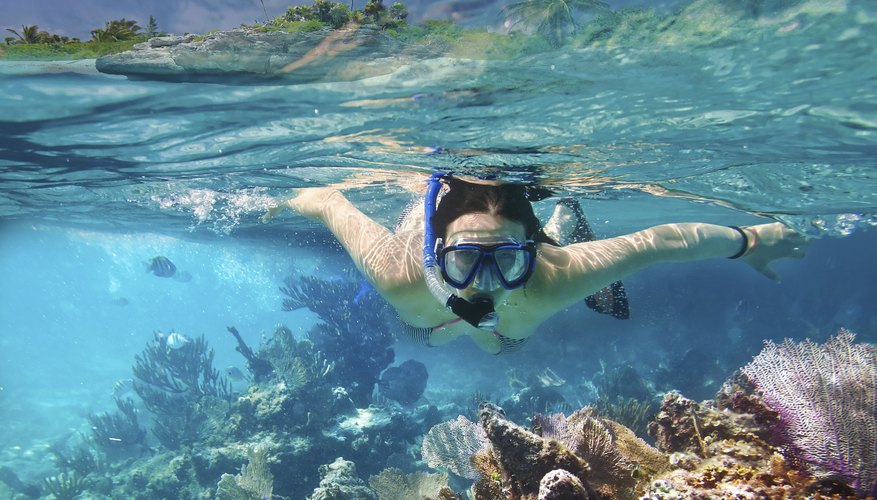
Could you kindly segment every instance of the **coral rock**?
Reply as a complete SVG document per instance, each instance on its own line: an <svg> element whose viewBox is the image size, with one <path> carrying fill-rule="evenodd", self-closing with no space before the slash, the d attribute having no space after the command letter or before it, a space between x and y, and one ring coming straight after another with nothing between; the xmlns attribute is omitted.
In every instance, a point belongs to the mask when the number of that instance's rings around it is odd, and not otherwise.
<svg viewBox="0 0 877 500"><path fill-rule="evenodd" d="M581 481L575 476L565 470L559 469L550 472L544 476L540 482L538 497L539 500L572 500L577 499L586 500L590 499L589 495Z"/></svg>
<svg viewBox="0 0 877 500"><path fill-rule="evenodd" d="M492 453L501 471L503 484L512 491L519 492L520 498L532 498L537 495L543 476L556 469L563 469L581 481L583 485L587 485L588 464L557 441L540 437L505 419L501 409L489 403L481 404L479 412L480 421L492 445Z"/></svg>
<svg viewBox="0 0 877 500"><path fill-rule="evenodd" d="M355 475L355 464L339 456L333 463L320 466L320 472L322 476L319 487L315 490L308 500L377 500L376 495L366 486L364 481Z"/></svg>
<svg viewBox="0 0 877 500"><path fill-rule="evenodd" d="M661 410L654 421L649 424L649 434L655 437L658 447L661 451L691 453L702 457L704 452L696 418L697 412L700 408L698 404L676 392L669 392L664 396Z"/></svg>

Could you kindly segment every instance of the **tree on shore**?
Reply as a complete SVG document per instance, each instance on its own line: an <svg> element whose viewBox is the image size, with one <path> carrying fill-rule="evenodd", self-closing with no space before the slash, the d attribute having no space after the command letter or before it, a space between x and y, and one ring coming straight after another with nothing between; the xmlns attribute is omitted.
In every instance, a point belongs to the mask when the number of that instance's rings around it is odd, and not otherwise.
<svg viewBox="0 0 877 500"><path fill-rule="evenodd" d="M6 30L16 35L16 37L6 37L5 40L6 45L41 44L63 44L81 41L77 38L72 38L65 36L54 34L39 30L38 25L22 26L21 32L11 29Z"/></svg>
<svg viewBox="0 0 877 500"><path fill-rule="evenodd" d="M46 38L50 36L46 31L40 31L38 25L30 25L32 26L23 25L20 33L16 30L7 28L7 31L13 33L18 38L11 37L7 37L6 40L7 45L20 44L32 44L43 43Z"/></svg>
<svg viewBox="0 0 877 500"><path fill-rule="evenodd" d="M362 24L376 24L385 29L395 28L403 24L408 15L408 9L406 5L400 2L396 2L388 9L381 0L369 0L361 10L352 10L353 1L349 9L346 4L333 2L329 0L314 0L314 4L309 6L303 5L288 7L287 11L281 19L285 22L297 22L316 21L334 28L341 28L349 23Z"/></svg>
<svg viewBox="0 0 877 500"><path fill-rule="evenodd" d="M143 35L139 32L142 28L133 20L128 20L124 19L110 21L106 22L104 29L96 29L91 31L92 37L92 41L99 42L109 42L130 40Z"/></svg>
<svg viewBox="0 0 877 500"><path fill-rule="evenodd" d="M563 44L567 36L575 33L578 28L576 17L576 11L609 10L608 4L598 0L522 0L505 7L506 19L514 26L520 24L532 26L536 25L536 32L545 38L554 46L559 46Z"/></svg>
<svg viewBox="0 0 877 500"><path fill-rule="evenodd" d="M148 38L151 38L156 36L160 36L155 18L150 14L147 24L145 33Z"/></svg>

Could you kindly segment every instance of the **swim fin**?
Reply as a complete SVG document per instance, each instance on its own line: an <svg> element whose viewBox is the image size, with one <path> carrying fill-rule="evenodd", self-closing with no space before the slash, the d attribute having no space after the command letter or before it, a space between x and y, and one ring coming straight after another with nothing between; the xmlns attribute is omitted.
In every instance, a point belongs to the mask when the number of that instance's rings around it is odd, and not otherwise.
<svg viewBox="0 0 877 500"><path fill-rule="evenodd" d="M570 198L562 198L558 202L550 219L543 229L546 234L562 246L571 244L597 240L596 235L587 220L577 200ZM602 314L609 314L618 319L629 319L629 305L625 289L621 281L617 281L589 296L584 300L588 307Z"/></svg>

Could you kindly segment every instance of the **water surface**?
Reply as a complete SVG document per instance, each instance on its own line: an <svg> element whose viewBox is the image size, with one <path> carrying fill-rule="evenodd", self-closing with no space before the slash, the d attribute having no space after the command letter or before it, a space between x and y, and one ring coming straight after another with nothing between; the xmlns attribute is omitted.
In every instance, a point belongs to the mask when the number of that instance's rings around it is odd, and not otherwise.
<svg viewBox="0 0 877 500"><path fill-rule="evenodd" d="M425 176L435 169L539 184L580 200L601 238L667 222L696 221L735 225L779 220L815 239L806 260L778 264L785 281L773 284L738 262L715 261L653 268L627 280L633 319L623 323L573 307L546 324L522 353L500 358L483 355L464 340L433 351L398 342L396 361L416 357L431 369L427 396L438 404L468 391L508 395L507 370L538 371L549 365L570 382L568 397L587 404L586 381L607 366L630 364L647 377L680 363L695 348L713 370L682 388L708 398L718 382L758 352L762 338L825 338L843 325L872 343L877 337L874 215L877 211L877 82L875 11L865 2L849 2L832 12L798 16L794 21L766 20L750 37L703 46L670 45L558 49L513 60L494 61L441 58L417 61L379 78L302 84L180 83L126 79L87 71L22 71L21 64L0 63L0 417L7 423L0 433L0 465L11 465L31 480L55 473L47 445L87 431L86 414L111 409L112 382L129 376L132 360L157 330L206 334L221 366L243 364L224 328L233 324L254 344L281 321L303 336L317 320L312 313L280 311L278 287L288 275L348 276L349 261L324 229L292 213L263 226L259 219L275 198L297 187L337 185L364 211L388 227L423 187ZM145 274L144 261L163 254L194 276L187 284ZM554 205L550 200L537 204L537 212L545 218Z"/></svg>

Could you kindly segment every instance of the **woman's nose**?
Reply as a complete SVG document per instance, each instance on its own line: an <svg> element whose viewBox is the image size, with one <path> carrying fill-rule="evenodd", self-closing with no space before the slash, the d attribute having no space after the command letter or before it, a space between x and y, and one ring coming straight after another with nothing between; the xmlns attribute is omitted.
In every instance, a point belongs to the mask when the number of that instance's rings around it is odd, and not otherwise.
<svg viewBox="0 0 877 500"><path fill-rule="evenodd" d="M479 290L490 291L498 289L502 286L489 265L483 265L477 274L473 282L472 287Z"/></svg>

